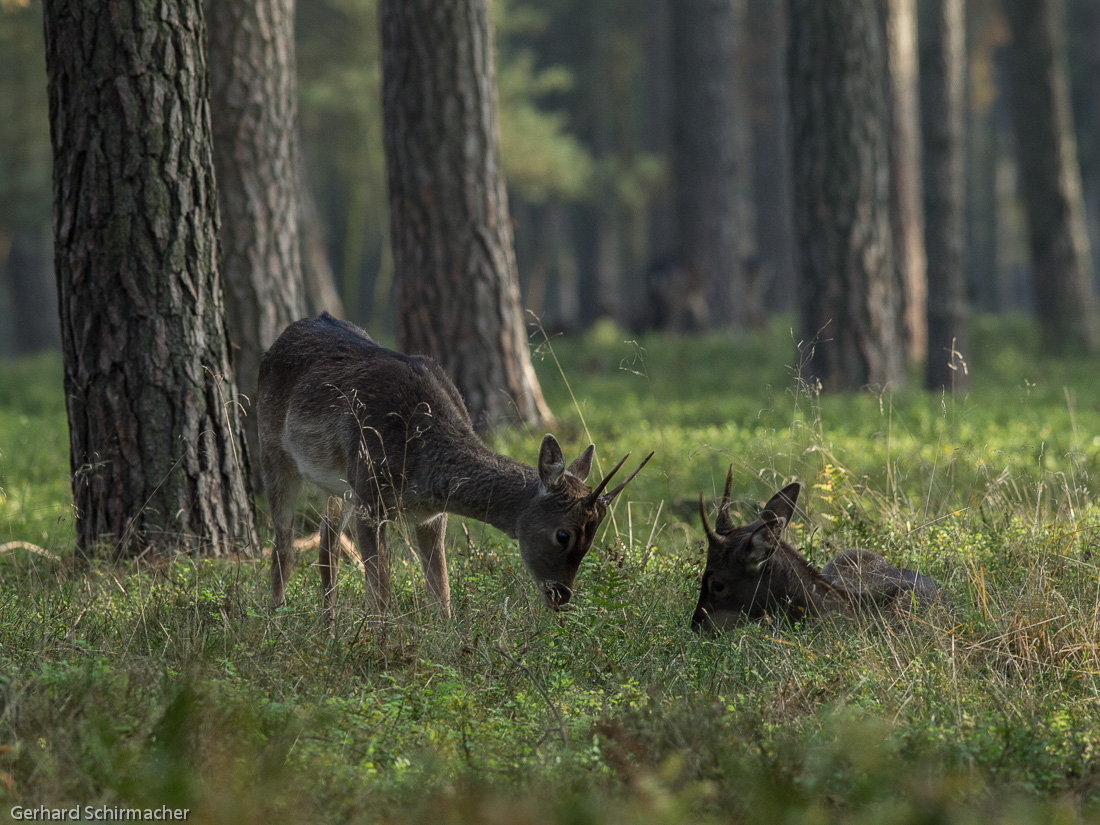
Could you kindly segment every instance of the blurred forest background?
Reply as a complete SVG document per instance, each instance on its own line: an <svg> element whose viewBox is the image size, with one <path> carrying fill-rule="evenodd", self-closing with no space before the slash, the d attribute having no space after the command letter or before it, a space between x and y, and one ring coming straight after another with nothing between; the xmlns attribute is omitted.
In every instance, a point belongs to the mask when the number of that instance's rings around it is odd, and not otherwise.
<svg viewBox="0 0 1100 825"><path fill-rule="evenodd" d="M497 48L500 131L523 303L550 330L577 331L605 317L630 330L663 327L687 331L715 325L682 281L683 243L677 231L676 86L684 78L676 62L677 4L664 0L541 0L497 0L493 6ZM307 270L332 272L347 317L384 336L394 328L393 277L383 143L379 30L375 0L316 0L298 5L296 27L299 115L305 171L302 254ZM780 0L730 0L727 15L733 160L730 177L736 259L728 265L743 272L745 314L738 326L760 325L768 314L796 310L796 243L793 226L787 66L788 4ZM0 353L10 356L60 345L52 258L50 147L41 4L35 0L1 0L0 22ZM1027 232L1010 103L1012 28L1000 0L967 0L965 20L965 286L974 312L1032 312ZM1100 8L1098 0L1055 2L1064 27L1072 118L1093 260L1100 249ZM881 0L882 8L907 4Z"/></svg>

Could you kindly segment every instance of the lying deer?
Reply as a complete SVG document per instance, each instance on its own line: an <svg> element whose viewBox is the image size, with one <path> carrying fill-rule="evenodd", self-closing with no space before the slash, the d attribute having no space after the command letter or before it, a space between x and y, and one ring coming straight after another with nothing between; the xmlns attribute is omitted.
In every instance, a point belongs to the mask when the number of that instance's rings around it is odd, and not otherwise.
<svg viewBox="0 0 1100 825"><path fill-rule="evenodd" d="M377 344L362 329L324 313L317 319L304 319L290 324L260 360L257 404L261 470L276 533L270 579L274 607L282 606L294 557L292 539L296 502L303 478L314 483L329 496L321 527L319 557L325 617L331 623L334 608L338 557L335 549L347 515L342 505L351 502L369 593L379 614L386 613L390 592L384 525L399 515L415 528L416 545L430 593L445 615L450 616L450 594L444 544L448 512L487 522L519 541L520 555L547 605L555 608L570 601L574 578L614 497L637 475L652 453L619 485L605 494L604 489L625 458L593 490L585 484L594 456L593 444L567 467L559 443L548 433L543 440L535 469L495 453L478 438L457 388L433 358L396 353Z"/></svg>
<svg viewBox="0 0 1100 825"><path fill-rule="evenodd" d="M705 504L700 494L700 511L709 546L699 601L691 622L693 631L728 629L744 619L758 619L765 615L779 616L793 622L806 618L854 612L863 609L901 607L907 602L924 606L936 601L941 587L931 578L911 570L897 569L879 554L863 549L846 549L819 571L782 538L784 528L792 518L800 490L798 482L785 487L769 500L758 518L753 523L735 528L729 512L733 470L731 465L714 529L709 523Z"/></svg>

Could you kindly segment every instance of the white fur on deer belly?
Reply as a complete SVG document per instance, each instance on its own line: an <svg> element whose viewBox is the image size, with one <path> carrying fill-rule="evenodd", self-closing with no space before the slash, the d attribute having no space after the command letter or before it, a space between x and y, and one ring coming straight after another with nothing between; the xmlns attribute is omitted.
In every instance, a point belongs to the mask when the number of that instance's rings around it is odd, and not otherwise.
<svg viewBox="0 0 1100 825"><path fill-rule="evenodd" d="M317 463L312 462L306 457L295 455L295 460L299 473L306 479L321 488L324 492L335 495L343 495L352 489L346 477L346 467L341 464L337 465Z"/></svg>

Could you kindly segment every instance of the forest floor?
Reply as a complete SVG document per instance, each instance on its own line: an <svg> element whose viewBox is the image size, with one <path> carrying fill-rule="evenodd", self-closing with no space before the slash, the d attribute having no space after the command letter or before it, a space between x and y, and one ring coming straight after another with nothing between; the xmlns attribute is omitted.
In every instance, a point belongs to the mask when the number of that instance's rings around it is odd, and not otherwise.
<svg viewBox="0 0 1100 825"><path fill-rule="evenodd" d="M188 809L191 823L734 823L1100 823L1100 389L1096 361L1035 358L1036 336L1022 320L978 320L967 365L973 388L963 397L909 390L830 395L805 382L789 323L741 339L633 337L608 326L536 347L536 365L568 459L595 441L598 478L625 452L657 454L619 500L582 565L574 601L556 616L543 608L510 540L480 523L452 519L448 545L455 618L442 621L427 603L420 567L393 530L394 603L384 632L363 620L364 584L351 559L343 565L334 639L320 623L319 575L307 550L290 583L286 608L269 611L266 559L178 559L156 563L76 563L61 366L56 355L0 364L0 822L78 805L87 817L124 809ZM689 630L705 556L697 495L713 503L732 463L735 518L753 519L758 505L789 480L802 481L801 512L786 536L819 566L842 547L859 544L939 579L950 593L951 606L898 624L871 617L791 625L764 621L708 638ZM496 448L531 464L543 432L507 431L490 439ZM318 498L302 504L301 536L316 530Z"/></svg>

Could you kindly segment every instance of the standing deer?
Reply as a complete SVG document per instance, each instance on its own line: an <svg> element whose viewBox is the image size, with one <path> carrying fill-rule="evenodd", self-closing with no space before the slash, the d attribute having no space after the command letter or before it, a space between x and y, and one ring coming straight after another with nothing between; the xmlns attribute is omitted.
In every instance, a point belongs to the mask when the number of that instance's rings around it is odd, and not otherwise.
<svg viewBox="0 0 1100 825"><path fill-rule="evenodd" d="M786 486L769 500L757 520L736 528L729 513L733 471L730 467L714 530L709 523L705 503L700 494L700 512L709 545L699 600L691 622L693 631L728 629L745 619L758 619L765 615L777 615L791 621L874 608L903 607L906 602L927 606L940 596L940 586L931 578L911 570L897 569L879 554L863 549L849 549L839 554L820 571L782 538L782 532L792 518L800 490L798 482Z"/></svg>
<svg viewBox="0 0 1100 825"><path fill-rule="evenodd" d="M625 458L592 490L585 484L595 452L592 444L567 467L559 444L550 433L543 438L536 470L493 452L478 438L457 388L434 359L395 352L378 345L360 328L326 314L290 324L260 360L257 403L261 470L275 529L271 574L272 603L281 607L293 561L292 537L297 498L303 478L315 483L328 497L320 535L319 559L325 619L331 624L335 605L338 539L347 516L342 504L351 502L369 594L379 615L387 611L390 589L384 525L399 514L415 528L416 546L431 595L445 616L450 616L450 594L444 544L448 512L485 521L519 541L520 555L547 605L554 609L570 600L574 578L614 497L636 476L652 454L621 484L605 494L604 489Z"/></svg>

